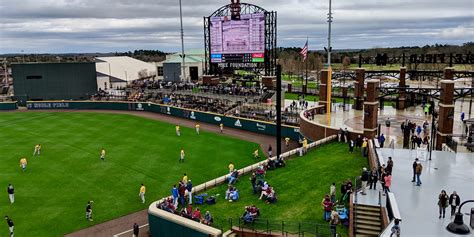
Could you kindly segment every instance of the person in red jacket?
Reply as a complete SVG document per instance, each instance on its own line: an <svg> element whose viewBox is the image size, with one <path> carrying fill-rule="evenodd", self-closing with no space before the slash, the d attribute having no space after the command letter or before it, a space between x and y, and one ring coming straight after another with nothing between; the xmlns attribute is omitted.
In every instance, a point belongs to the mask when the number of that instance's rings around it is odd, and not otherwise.
<svg viewBox="0 0 474 237"><path fill-rule="evenodd" d="M389 171L386 176L384 178L385 184L384 182L385 188L385 193L388 194L386 193L390 192L390 188L392 179L391 173Z"/></svg>

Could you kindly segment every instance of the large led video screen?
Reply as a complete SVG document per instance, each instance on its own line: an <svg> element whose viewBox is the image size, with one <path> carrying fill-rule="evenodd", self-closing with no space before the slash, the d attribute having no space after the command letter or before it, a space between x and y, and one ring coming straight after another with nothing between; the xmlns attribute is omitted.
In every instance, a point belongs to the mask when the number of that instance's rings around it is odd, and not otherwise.
<svg viewBox="0 0 474 237"><path fill-rule="evenodd" d="M211 62L214 63L238 62L243 63L255 63L264 62L265 42L265 17L264 13L256 13L252 14L243 14L240 16L240 20L231 20L231 16L213 17L210 18L210 42Z"/></svg>

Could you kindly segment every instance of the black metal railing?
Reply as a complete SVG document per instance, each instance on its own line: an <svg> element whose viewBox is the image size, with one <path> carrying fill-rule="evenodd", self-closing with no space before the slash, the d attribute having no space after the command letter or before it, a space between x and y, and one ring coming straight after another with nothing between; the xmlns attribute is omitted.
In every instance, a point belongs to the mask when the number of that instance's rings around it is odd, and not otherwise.
<svg viewBox="0 0 474 237"><path fill-rule="evenodd" d="M244 231L249 232L256 234L276 234L286 236L290 235L293 236L297 236L332 237L335 235L331 230L329 224L326 225L322 224L306 222L283 221L277 220L261 219L257 219L250 223L246 223L240 218L229 218L228 221L230 228L234 227L240 231Z"/></svg>

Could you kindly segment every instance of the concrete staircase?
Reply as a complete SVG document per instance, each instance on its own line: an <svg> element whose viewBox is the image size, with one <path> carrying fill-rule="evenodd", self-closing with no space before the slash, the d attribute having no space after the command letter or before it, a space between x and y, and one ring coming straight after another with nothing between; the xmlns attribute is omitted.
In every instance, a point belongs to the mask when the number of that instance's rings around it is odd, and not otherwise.
<svg viewBox="0 0 474 237"><path fill-rule="evenodd" d="M359 204L355 204L354 208L356 217L355 218L354 229L355 227L355 237L361 237L378 236L382 231L382 226L381 211L380 207L376 206L363 205Z"/></svg>

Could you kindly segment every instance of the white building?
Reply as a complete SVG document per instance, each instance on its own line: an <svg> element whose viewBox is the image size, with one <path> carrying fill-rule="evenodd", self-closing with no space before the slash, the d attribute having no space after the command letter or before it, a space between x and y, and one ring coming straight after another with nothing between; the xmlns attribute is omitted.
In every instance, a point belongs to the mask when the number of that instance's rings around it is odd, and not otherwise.
<svg viewBox="0 0 474 237"><path fill-rule="evenodd" d="M112 88L114 89L124 87L130 82L138 79L151 78L155 78L157 74L157 69L154 64L145 62L126 56L117 56L115 57L97 57L96 62L97 80L98 88L104 89L108 89Z"/></svg>
<svg viewBox="0 0 474 237"><path fill-rule="evenodd" d="M157 79L167 81L179 81L181 78L182 70L181 66L182 60L179 53L174 54L166 55L166 60L161 62L156 62L155 64L157 68ZM185 68L186 80L196 81L202 77L205 60L205 55L203 50L190 50L185 52Z"/></svg>

